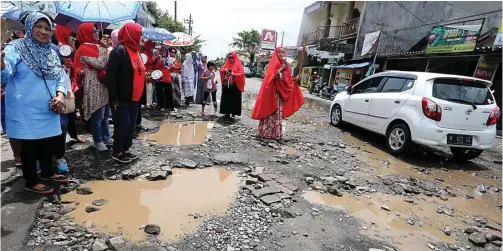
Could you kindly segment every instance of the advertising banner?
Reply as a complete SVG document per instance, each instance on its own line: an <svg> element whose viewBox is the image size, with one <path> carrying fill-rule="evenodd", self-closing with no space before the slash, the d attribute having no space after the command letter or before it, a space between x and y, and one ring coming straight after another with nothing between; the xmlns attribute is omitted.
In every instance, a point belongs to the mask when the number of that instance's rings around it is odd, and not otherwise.
<svg viewBox="0 0 503 251"><path fill-rule="evenodd" d="M277 32L273 30L264 29L262 30L261 41L261 49L266 50L274 50L276 46L277 42Z"/></svg>
<svg viewBox="0 0 503 251"><path fill-rule="evenodd" d="M428 46L426 52L427 54L432 53L445 53L466 52L473 51L476 45L476 42L480 34L481 25L450 25L448 26L437 26L433 28L428 39Z"/></svg>
<svg viewBox="0 0 503 251"><path fill-rule="evenodd" d="M295 59L297 58L297 47L295 46L284 46L285 52L286 52L286 56L290 58Z"/></svg>
<svg viewBox="0 0 503 251"><path fill-rule="evenodd" d="M379 38L381 31L375 31L377 32L370 33L365 35L364 42L362 48L361 56L367 55L368 54L372 54L376 51Z"/></svg>
<svg viewBox="0 0 503 251"><path fill-rule="evenodd" d="M501 61L501 57L497 55L496 56L482 55L475 71L473 77L482 79L490 81L492 81L493 76L495 73L499 64Z"/></svg>
<svg viewBox="0 0 503 251"><path fill-rule="evenodd" d="M301 86L306 88L309 87L310 81L312 70L312 68L302 68L301 79Z"/></svg>
<svg viewBox="0 0 503 251"><path fill-rule="evenodd" d="M497 35L495 39L494 44L496 46L502 46L503 44L503 18L502 21L500 24Z"/></svg>

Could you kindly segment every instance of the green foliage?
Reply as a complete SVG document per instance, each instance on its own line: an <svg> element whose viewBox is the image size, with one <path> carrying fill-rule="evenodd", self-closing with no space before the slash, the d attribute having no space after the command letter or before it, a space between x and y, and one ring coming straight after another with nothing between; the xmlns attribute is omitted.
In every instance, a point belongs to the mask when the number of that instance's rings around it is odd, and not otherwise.
<svg viewBox="0 0 503 251"><path fill-rule="evenodd" d="M250 61L249 66L253 65L253 64L257 51L258 53L261 36L260 34L257 30L253 29L249 31L242 31L237 33L237 37L233 37L233 41L230 45L244 51L248 54Z"/></svg>

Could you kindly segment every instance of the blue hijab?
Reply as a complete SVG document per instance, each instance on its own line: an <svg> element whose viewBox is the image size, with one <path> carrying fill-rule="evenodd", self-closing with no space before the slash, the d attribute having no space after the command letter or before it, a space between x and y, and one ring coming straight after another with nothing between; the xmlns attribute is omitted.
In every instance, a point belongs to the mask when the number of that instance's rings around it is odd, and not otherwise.
<svg viewBox="0 0 503 251"><path fill-rule="evenodd" d="M25 38L18 39L9 44L14 46L19 53L21 58L36 75L41 78L45 77L45 79L50 80L56 79L59 75L61 73L60 62L58 55L51 47L51 42L41 43L34 39L32 34L35 23L41 19L45 19L48 23L52 30L52 23L47 16L39 12L32 12L26 16L25 22L26 32Z"/></svg>

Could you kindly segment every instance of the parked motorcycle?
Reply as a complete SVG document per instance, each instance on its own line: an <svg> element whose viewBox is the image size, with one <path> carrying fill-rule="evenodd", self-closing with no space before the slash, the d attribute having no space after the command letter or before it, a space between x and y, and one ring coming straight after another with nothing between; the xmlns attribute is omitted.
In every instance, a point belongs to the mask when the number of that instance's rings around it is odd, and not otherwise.
<svg viewBox="0 0 503 251"><path fill-rule="evenodd" d="M333 100L335 97L338 91L338 88L334 85L330 86L327 86L323 87L323 89L321 93L321 97L325 99Z"/></svg>
<svg viewBox="0 0 503 251"><path fill-rule="evenodd" d="M318 79L311 81L309 88L309 94L313 94L313 93L317 95L319 95L320 90L321 88L320 84L320 80Z"/></svg>

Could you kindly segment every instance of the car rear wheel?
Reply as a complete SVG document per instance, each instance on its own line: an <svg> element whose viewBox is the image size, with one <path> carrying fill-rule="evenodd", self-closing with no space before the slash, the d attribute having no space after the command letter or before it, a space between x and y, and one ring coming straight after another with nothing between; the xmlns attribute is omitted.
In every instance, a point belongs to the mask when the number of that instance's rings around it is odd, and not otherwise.
<svg viewBox="0 0 503 251"><path fill-rule="evenodd" d="M400 154L406 151L410 146L412 144L410 135L410 131L407 125L400 123L401 124L396 124L391 127L388 131L386 139L386 143L387 147L391 153L395 155Z"/></svg>
<svg viewBox="0 0 503 251"><path fill-rule="evenodd" d="M456 147L450 147L451 152L453 155L455 160L461 162L465 162L469 160L474 159L478 157L482 154L483 150L475 149L464 148Z"/></svg>
<svg viewBox="0 0 503 251"><path fill-rule="evenodd" d="M336 126L340 126L342 123L342 111L340 106L339 105L335 105L332 109L330 117L331 123L332 125Z"/></svg>

